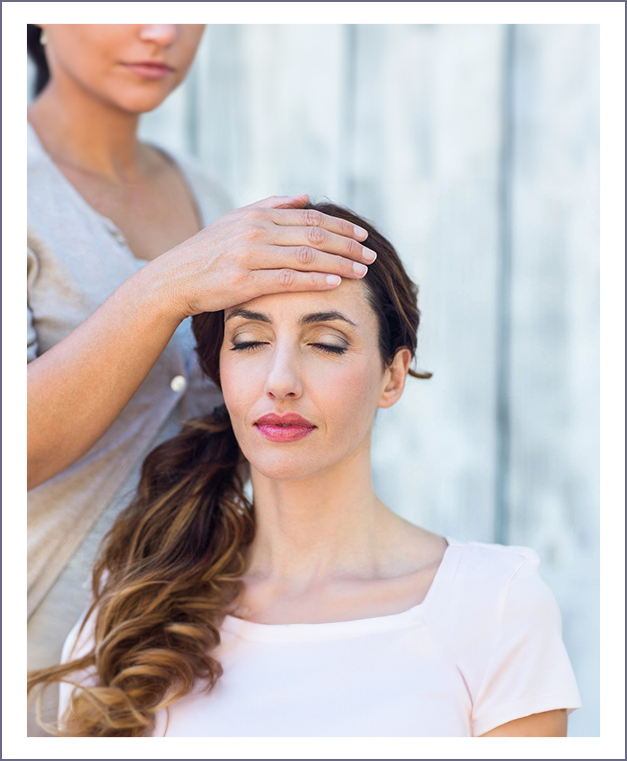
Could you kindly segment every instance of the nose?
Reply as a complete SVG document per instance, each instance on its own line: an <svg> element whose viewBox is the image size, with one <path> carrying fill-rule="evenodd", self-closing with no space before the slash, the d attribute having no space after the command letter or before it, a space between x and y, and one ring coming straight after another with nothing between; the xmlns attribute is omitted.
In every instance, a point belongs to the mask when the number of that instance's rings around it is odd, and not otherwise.
<svg viewBox="0 0 627 761"><path fill-rule="evenodd" d="M277 348L269 362L269 366L264 390L267 395L274 399L298 399L302 394L302 382L297 357L286 345L283 349Z"/></svg>
<svg viewBox="0 0 627 761"><path fill-rule="evenodd" d="M162 46L167 46L171 44L176 37L177 31L177 25L167 24L155 24L151 25L142 25L139 35L143 41L152 41Z"/></svg>

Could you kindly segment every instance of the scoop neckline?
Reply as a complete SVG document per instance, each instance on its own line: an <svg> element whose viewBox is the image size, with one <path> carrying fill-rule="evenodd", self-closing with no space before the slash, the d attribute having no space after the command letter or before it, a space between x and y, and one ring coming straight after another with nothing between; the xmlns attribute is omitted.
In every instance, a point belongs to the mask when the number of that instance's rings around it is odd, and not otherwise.
<svg viewBox="0 0 627 761"><path fill-rule="evenodd" d="M444 552L437 571L422 602L404 611L398 613L366 618L334 622L279 624L266 624L249 621L227 614L222 623L223 630L244 640L263 641L293 641L338 639L389 630L400 629L413 624L422 619L426 610L436 600L439 589L450 575L453 567L452 550L461 543L452 537L444 535L448 545Z"/></svg>
<svg viewBox="0 0 627 761"><path fill-rule="evenodd" d="M117 239L123 241L126 250L131 259L141 266L149 262L150 260L140 258L134 255L121 229L109 218L95 209L81 194L78 190L64 175L44 147L34 127L27 118L27 128L32 136L42 157L48 165L60 184L65 187L74 199L75 203L84 208L88 213L93 215L102 222L109 232L113 234ZM187 187L188 191L197 210L197 215L201 224L201 229L207 226L204 211L198 193L189 173L181 160L171 151L152 142L142 141L147 145L159 151L176 166Z"/></svg>

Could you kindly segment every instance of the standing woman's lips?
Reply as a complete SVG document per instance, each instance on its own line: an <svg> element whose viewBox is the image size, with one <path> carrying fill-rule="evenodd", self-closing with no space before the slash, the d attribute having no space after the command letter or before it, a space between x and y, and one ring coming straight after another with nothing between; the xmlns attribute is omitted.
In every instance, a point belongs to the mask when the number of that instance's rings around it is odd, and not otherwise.
<svg viewBox="0 0 627 761"><path fill-rule="evenodd" d="M121 64L126 68L148 79L157 79L165 77L174 70L166 64L154 62L139 62L137 63L127 63Z"/></svg>

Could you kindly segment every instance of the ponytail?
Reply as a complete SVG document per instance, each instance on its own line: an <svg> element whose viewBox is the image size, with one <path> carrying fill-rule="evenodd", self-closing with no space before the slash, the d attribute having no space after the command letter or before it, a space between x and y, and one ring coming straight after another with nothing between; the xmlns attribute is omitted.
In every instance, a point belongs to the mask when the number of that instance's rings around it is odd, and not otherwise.
<svg viewBox="0 0 627 761"><path fill-rule="evenodd" d="M36 67L36 75L34 93L34 97L37 97L46 86L50 78L50 73L44 48L40 41L42 29L38 26L33 24L27 24L27 52Z"/></svg>
<svg viewBox="0 0 627 761"><path fill-rule="evenodd" d="M244 587L240 577L245 568L245 550L255 537L253 507L243 492L250 468L239 448L225 404L220 406L210 415L187 421L178 435L162 443L145 458L135 499L120 515L104 539L104 547L94 566L92 581L93 601L85 621L95 612L94 647L85 657L29 674L29 692L36 684L52 684L86 668L97 674L97 684L76 689L65 727L45 727L57 736L141 736L152 726L155 712L189 693L196 679L205 681L208 693L222 674L221 664L209 654L220 642L219 629L228 607Z"/></svg>
<svg viewBox="0 0 627 761"><path fill-rule="evenodd" d="M120 515L104 540L106 545L94 567L92 588L94 601L85 620L95 611L95 647L84 658L30 674L29 687L61 681L79 669L90 668L96 672L98 686L82 687L73 701L67 730L52 733L68 736L140 736L152 726L154 713L191 691L196 678L210 691L222 673L222 666L210 653L220 641L220 627L227 612L243 590L247 550L255 536L255 513L242 488L250 475L250 467L239 448L225 404L208 415L185 423L179 435L156 447L144 461L138 491L131 505ZM420 316L417 300L418 291L391 243L367 221L344 207L328 203L306 206L366 228L369 242L379 256L364 280L366 296L377 318L379 352L383 369L389 366L400 347L407 347L415 357ZM197 314L191 318L199 364L205 376L221 389L220 354L224 338L224 310ZM411 377L427 379L432 374L408 369Z"/></svg>

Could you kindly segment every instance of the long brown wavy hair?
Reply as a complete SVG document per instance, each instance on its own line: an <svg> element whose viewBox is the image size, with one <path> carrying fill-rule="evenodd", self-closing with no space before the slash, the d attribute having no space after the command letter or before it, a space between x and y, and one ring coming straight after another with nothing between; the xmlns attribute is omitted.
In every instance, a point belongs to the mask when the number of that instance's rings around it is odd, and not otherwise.
<svg viewBox="0 0 627 761"><path fill-rule="evenodd" d="M96 686L74 687L70 710L60 725L39 723L56 736L143 736L153 730L155 713L190 692L196 680L205 680L208 693L224 671L211 652L220 642L220 626L229 607L242 590L247 550L255 535L255 507L243 491L251 472L236 439L224 404L205 416L185 422L180 433L157 447L144 459L139 486L131 504L120 514L104 539L92 571L91 604L80 631L94 612L94 647L85 656L28 674L28 693L36 686L72 681L72 674L85 670L95 676ZM363 279L368 302L378 318L378 345L383 367L389 367L399 347L408 347L415 359L420 313L417 304L418 288L407 274L395 249L369 222L347 209L326 201L305 206L367 228L369 245L378 255ZM202 371L220 388L219 356L224 334L224 311L199 314L191 319ZM427 379L433 374L408 369L409 376Z"/></svg>

